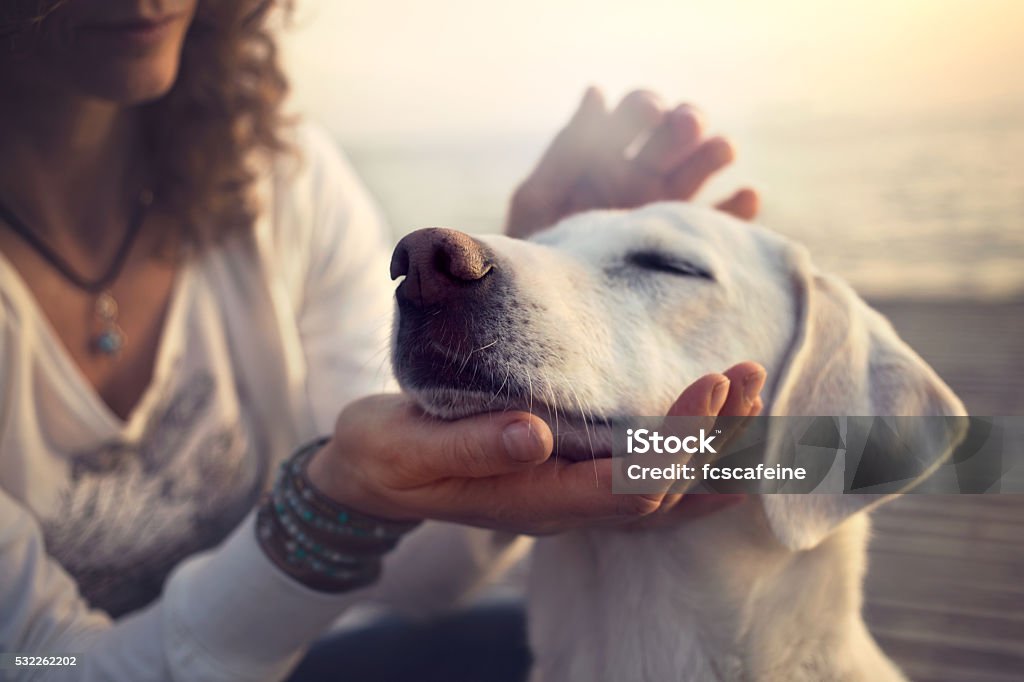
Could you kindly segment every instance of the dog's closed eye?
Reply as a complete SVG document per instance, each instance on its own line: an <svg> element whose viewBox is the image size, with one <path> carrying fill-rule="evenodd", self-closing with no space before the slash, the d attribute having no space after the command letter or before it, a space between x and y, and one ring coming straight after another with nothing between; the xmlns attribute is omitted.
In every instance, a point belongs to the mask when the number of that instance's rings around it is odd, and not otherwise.
<svg viewBox="0 0 1024 682"><path fill-rule="evenodd" d="M628 254L625 259L627 265L651 271L680 276L695 277L714 281L713 275L706 269L682 258L667 253L656 251L639 251Z"/></svg>

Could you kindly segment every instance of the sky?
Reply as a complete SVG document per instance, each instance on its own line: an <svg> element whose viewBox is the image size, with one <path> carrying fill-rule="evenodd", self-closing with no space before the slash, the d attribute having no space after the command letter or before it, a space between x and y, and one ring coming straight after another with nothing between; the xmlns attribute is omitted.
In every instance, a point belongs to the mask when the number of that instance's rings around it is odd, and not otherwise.
<svg viewBox="0 0 1024 682"><path fill-rule="evenodd" d="M530 132L550 129L564 121L587 84L599 85L612 99L638 86L653 89L669 101L694 101L720 124L736 126L755 120L813 116L920 116L975 111L1024 104L1024 3L1020 0L863 0L853 3L830 0L696 0L605 2L574 0L523 0L499 3L476 0L298 0L291 28L285 33L285 57L294 85L293 108L316 118L341 137L436 136Z"/></svg>

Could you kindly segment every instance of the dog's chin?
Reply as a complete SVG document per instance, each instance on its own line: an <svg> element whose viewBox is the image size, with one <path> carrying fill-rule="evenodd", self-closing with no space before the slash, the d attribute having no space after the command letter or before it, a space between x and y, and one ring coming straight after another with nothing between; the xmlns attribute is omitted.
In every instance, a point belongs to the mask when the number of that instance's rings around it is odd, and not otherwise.
<svg viewBox="0 0 1024 682"><path fill-rule="evenodd" d="M406 388L407 393L411 395L425 412L431 416L446 420L453 420L488 412L518 409L504 400L500 400L493 394L478 390L438 386L421 388Z"/></svg>
<svg viewBox="0 0 1024 682"><path fill-rule="evenodd" d="M554 438L554 456L572 460L580 460L611 457L612 425L609 420L579 413L572 410L514 397L499 396L485 391L453 387L436 386L418 388L406 387L406 391L428 415L445 420L454 420L489 412L523 411L535 414L549 424Z"/></svg>

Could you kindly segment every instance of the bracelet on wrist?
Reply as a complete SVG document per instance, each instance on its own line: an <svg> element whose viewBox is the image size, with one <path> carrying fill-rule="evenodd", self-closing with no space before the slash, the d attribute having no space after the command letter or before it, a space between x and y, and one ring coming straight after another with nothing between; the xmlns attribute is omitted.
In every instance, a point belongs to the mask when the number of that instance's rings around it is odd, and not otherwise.
<svg viewBox="0 0 1024 682"><path fill-rule="evenodd" d="M261 546L275 564L295 579L314 589L331 592L347 591L371 584L379 577L383 555L394 548L403 535L416 526L418 522L389 521L364 514L336 502L317 490L305 474L308 460L329 440L322 437L303 446L288 460L282 463L272 490L264 499L257 515L257 535Z"/></svg>

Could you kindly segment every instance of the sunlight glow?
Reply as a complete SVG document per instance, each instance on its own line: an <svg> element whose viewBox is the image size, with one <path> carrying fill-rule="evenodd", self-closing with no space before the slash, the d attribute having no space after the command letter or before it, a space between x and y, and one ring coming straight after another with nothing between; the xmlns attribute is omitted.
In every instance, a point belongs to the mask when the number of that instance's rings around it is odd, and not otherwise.
<svg viewBox="0 0 1024 682"><path fill-rule="evenodd" d="M472 0L443 0L427 3L410 0L300 0L286 47L299 106L347 133L447 133L547 129L561 120L587 84L600 84L611 97L637 86L651 87L669 99L694 100L722 121L796 114L828 115L845 112L884 115L1024 101L1024 38L1024 3L1017 0L865 0L855 3L804 0L691 2L651 0L604 4L579 0L525 0L515 3L485 3Z"/></svg>

